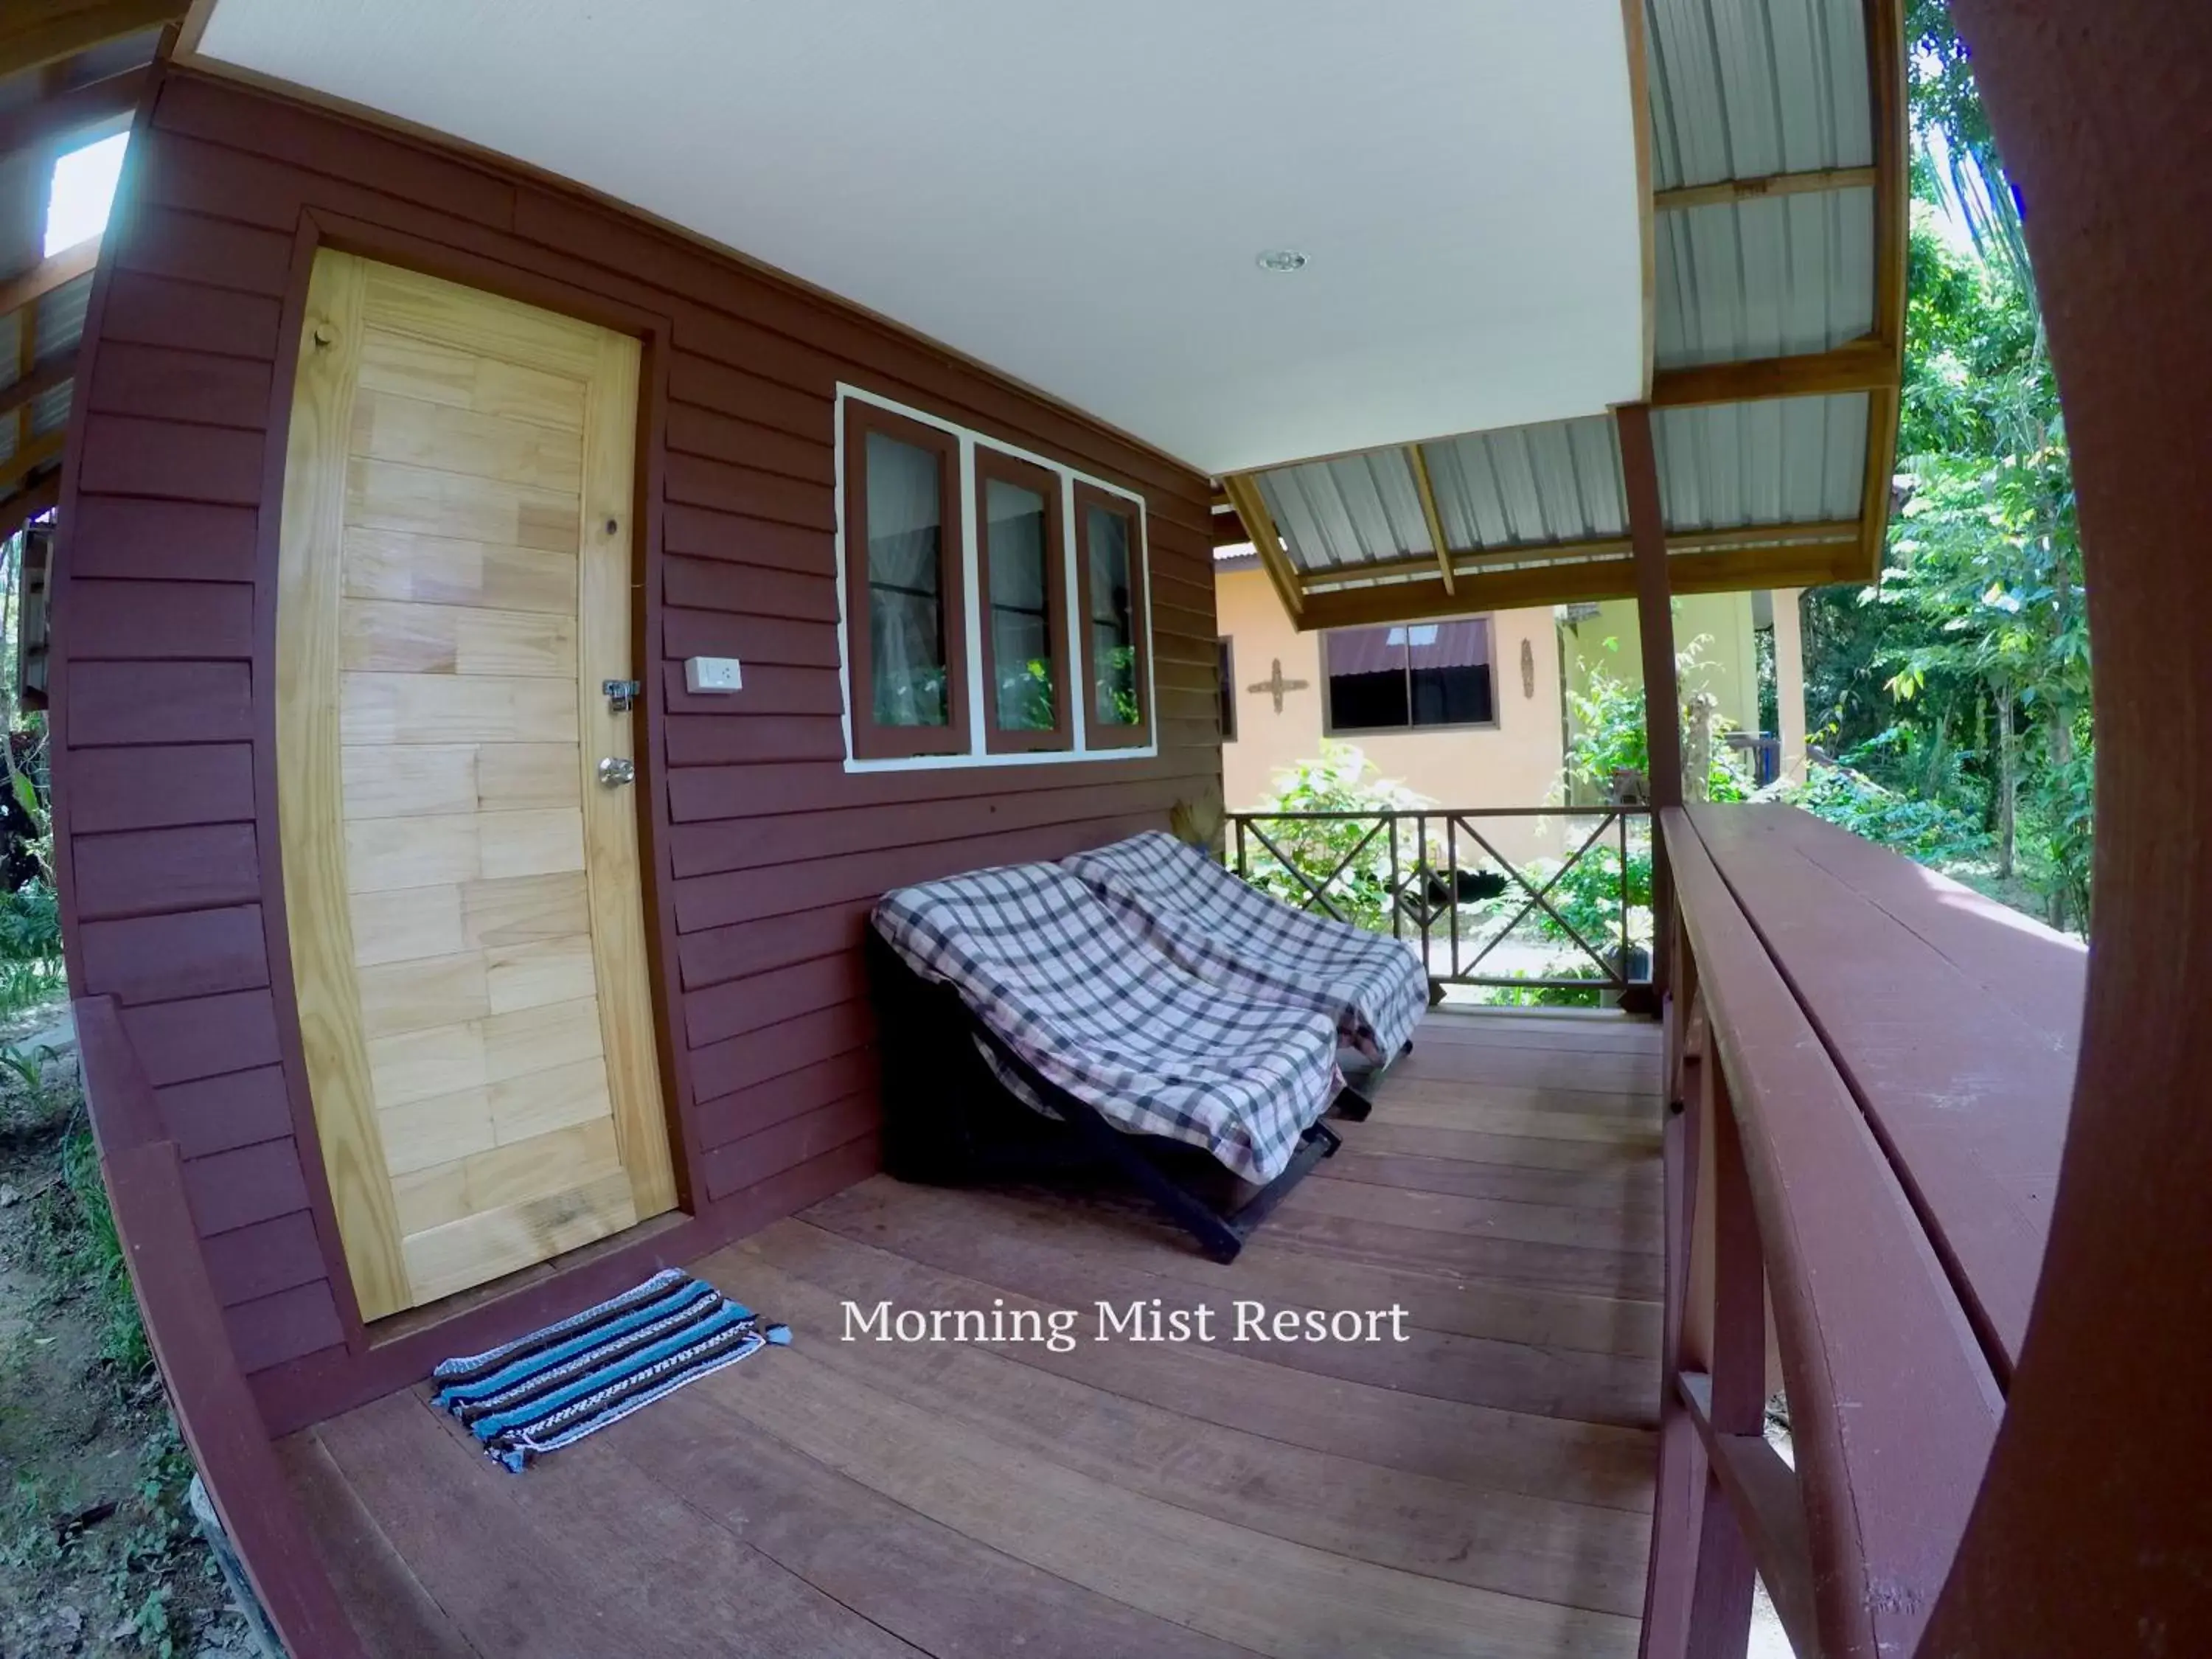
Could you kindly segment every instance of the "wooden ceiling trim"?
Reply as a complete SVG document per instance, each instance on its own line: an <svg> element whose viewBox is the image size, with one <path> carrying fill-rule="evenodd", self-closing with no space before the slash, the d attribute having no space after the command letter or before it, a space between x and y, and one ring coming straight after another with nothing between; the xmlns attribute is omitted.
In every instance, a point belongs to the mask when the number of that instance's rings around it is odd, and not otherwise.
<svg viewBox="0 0 2212 1659"><path fill-rule="evenodd" d="M0 317L4 317L37 301L48 294L91 272L97 264L101 240L97 234L48 258L19 275L0 284Z"/></svg>
<svg viewBox="0 0 2212 1659"><path fill-rule="evenodd" d="M1859 537L1862 526L1855 520L1766 524L1668 532L1666 544L1671 555L1749 547L1772 549L1852 542ZM1633 546L1628 537L1616 537L1564 543L1511 544L1453 552L1449 560L1455 574L1478 575L1486 568L1522 565L1536 561L1560 563L1628 556ZM1307 572L1302 584L1306 593L1342 590L1346 583L1433 574L1433 562L1424 555Z"/></svg>
<svg viewBox="0 0 2212 1659"><path fill-rule="evenodd" d="M1640 398L1648 400L1651 395L1656 355L1657 273L1654 155L1650 99L1650 64L1644 0L1620 0L1628 62L1631 113L1635 147L1640 264L1641 337Z"/></svg>
<svg viewBox="0 0 2212 1659"><path fill-rule="evenodd" d="M9 490L27 478L40 467L60 457L66 440L66 428L58 428L34 439L0 462L0 491Z"/></svg>
<svg viewBox="0 0 2212 1659"><path fill-rule="evenodd" d="M1630 598L1636 593L1636 562L1626 552L1573 564L1556 564L1499 571L1462 580L1456 592L1447 593L1433 572L1389 585L1310 592L1295 623L1301 630L1401 623L1558 604ZM1668 556L1669 590L1677 594L1810 587L1863 579L1856 567L1860 543L1856 538L1771 548L1744 547Z"/></svg>
<svg viewBox="0 0 2212 1659"><path fill-rule="evenodd" d="M1902 0L1865 0L1872 127L1875 149L1875 340L1894 374L1887 386L1870 389L1866 466L1861 507L1862 543L1857 574L1865 580L1876 580L1881 568L1899 430L1909 252L1910 196L1907 174L1910 140L1905 78L1905 33Z"/></svg>
<svg viewBox="0 0 2212 1659"><path fill-rule="evenodd" d="M1287 612L1294 619L1301 614L1304 600L1299 578L1288 556L1255 479L1250 474L1235 474L1223 480L1226 491Z"/></svg>
<svg viewBox="0 0 2212 1659"><path fill-rule="evenodd" d="M1680 407L1749 402L1794 397L1894 390L1901 380L1901 356L1888 341L1871 334L1824 352L1686 366L1660 370L1654 377L1651 407Z"/></svg>
<svg viewBox="0 0 2212 1659"><path fill-rule="evenodd" d="M0 501L0 541L5 541L32 520L58 507L61 477L57 471Z"/></svg>
<svg viewBox="0 0 2212 1659"><path fill-rule="evenodd" d="M1437 505L1431 477L1419 444L1406 445L1405 453L1412 471L1434 556L1446 592L1451 592L1456 586L1453 559Z"/></svg>
<svg viewBox="0 0 2212 1659"><path fill-rule="evenodd" d="M135 109L148 83L150 66L142 65L62 91L0 115L0 164L25 153L53 145L74 132L124 115Z"/></svg>
<svg viewBox="0 0 2212 1659"><path fill-rule="evenodd" d="M0 78L44 67L126 35L165 26L180 17L186 9L183 0L9 0L4 23L0 23Z"/></svg>
<svg viewBox="0 0 2212 1659"><path fill-rule="evenodd" d="M1655 208L1661 211L1681 210L1696 207L1877 185L1879 168L1869 166L1814 170L1726 179L1712 183L1657 191L1653 198Z"/></svg>
<svg viewBox="0 0 2212 1659"><path fill-rule="evenodd" d="M74 349L41 363L35 363L29 372L0 390L0 419L3 419L57 386L75 378L79 353Z"/></svg>

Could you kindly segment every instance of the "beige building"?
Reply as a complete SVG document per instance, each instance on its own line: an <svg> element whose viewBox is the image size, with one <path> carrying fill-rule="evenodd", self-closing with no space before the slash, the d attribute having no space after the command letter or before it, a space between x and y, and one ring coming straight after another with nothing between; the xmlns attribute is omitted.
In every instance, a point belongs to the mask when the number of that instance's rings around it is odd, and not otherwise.
<svg viewBox="0 0 2212 1659"><path fill-rule="evenodd" d="M1501 611L1484 616L1376 628L1300 632L1293 627L1265 573L1250 555L1224 549L1216 565L1217 617L1224 655L1224 786L1230 809L1249 811L1273 795L1282 770L1319 754L1324 737L1357 745L1386 777L1443 807L1474 809L1559 804L1571 716L1566 688L1587 691L1594 668L1638 686L1642 665L1633 601ZM1726 726L1749 733L1761 732L1756 633L1774 630L1781 766L1802 774L1805 734L1796 591L1688 595L1677 601L1674 636L1697 659L1683 676L1684 696L1707 691Z"/></svg>

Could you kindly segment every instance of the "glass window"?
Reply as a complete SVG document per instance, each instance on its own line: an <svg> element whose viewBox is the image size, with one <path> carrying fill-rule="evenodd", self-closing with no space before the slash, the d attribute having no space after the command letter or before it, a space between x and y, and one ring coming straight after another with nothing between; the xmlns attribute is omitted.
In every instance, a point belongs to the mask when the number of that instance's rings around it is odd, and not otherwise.
<svg viewBox="0 0 2212 1659"><path fill-rule="evenodd" d="M1333 630L1325 635L1328 727L1334 733L1488 725L1496 720L1489 618L1480 617L1382 627Z"/></svg>
<svg viewBox="0 0 2212 1659"><path fill-rule="evenodd" d="M1063 661L1066 654L1064 599L1065 563L1059 532L1058 479L1041 469L978 450L977 469L983 514L981 564L988 597L987 641L991 748L1002 750L1053 747L1064 743L1067 726Z"/></svg>
<svg viewBox="0 0 2212 1659"><path fill-rule="evenodd" d="M945 726L950 718L943 555L945 529L939 456L872 429L866 434L867 571L873 720L885 726Z"/></svg>
<svg viewBox="0 0 2212 1659"><path fill-rule="evenodd" d="M1087 586L1093 700L1088 718L1098 726L1136 727L1142 724L1138 684L1130 517L1093 503L1086 508Z"/></svg>
<svg viewBox="0 0 2212 1659"><path fill-rule="evenodd" d="M1219 733L1224 742L1235 741L1237 737L1237 702L1232 640L1220 637L1218 641L1218 693L1219 702Z"/></svg>

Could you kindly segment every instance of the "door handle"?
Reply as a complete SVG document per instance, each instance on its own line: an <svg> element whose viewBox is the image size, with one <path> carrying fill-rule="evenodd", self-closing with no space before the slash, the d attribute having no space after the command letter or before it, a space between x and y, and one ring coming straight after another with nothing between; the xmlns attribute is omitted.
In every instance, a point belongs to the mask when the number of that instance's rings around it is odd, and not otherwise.
<svg viewBox="0 0 2212 1659"><path fill-rule="evenodd" d="M611 788L628 785L634 781L635 772L635 763L629 758L604 757L598 763L598 778L602 786Z"/></svg>

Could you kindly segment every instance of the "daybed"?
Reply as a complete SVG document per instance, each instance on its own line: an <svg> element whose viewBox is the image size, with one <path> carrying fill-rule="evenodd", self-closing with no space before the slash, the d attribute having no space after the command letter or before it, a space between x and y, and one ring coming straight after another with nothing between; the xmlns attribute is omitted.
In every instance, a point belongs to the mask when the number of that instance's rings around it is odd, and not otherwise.
<svg viewBox="0 0 2212 1659"><path fill-rule="evenodd" d="M1024 1175L1092 1161L1116 1166L1224 1261L1296 1181L1340 1143L1321 1120L1340 1091L1337 1022L1314 1006L1203 980L1160 953L1069 872L1048 864L981 871L890 892L877 905L870 937L886 1114L886 1165L902 1178L955 1182ZM1165 1146L1197 1148L1244 1184L1228 1203L1212 1200Z"/></svg>

